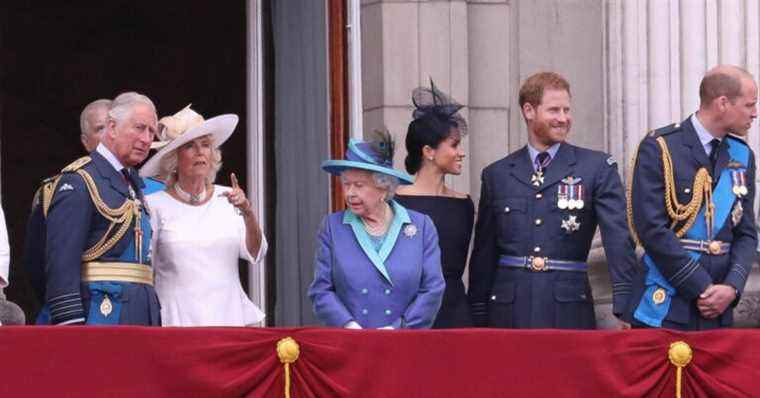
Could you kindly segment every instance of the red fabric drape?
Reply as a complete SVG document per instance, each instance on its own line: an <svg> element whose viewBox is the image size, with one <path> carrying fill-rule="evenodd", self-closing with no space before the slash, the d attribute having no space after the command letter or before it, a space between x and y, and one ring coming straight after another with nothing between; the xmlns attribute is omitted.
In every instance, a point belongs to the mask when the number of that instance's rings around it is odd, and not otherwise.
<svg viewBox="0 0 760 398"><path fill-rule="evenodd" d="M513 330L476 329L435 331L358 331L316 328L292 329L212 328L53 327L0 327L0 397L42 396L207 397L283 397L284 372L276 353L277 340L290 336L300 345L300 356L292 366L292 397L581 397L675 397L675 369L666 356L670 343L681 340L689 344L695 354L683 375L683 397L760 397L760 332L752 330L729 330L693 333L681 333L664 330L597 331Z"/></svg>

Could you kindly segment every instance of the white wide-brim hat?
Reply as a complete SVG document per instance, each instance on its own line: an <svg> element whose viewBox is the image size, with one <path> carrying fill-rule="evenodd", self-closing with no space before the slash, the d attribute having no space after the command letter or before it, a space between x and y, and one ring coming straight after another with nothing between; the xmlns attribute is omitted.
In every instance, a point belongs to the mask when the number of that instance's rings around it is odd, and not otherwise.
<svg viewBox="0 0 760 398"><path fill-rule="evenodd" d="M218 147L228 139L234 131L239 121L238 115L232 114L225 114L206 120L199 114L191 109L189 105L173 116L164 117L160 120L162 141L168 142L142 166L139 173L141 177L152 177L160 174L160 163L164 157L184 144L200 137L211 135L214 148Z"/></svg>

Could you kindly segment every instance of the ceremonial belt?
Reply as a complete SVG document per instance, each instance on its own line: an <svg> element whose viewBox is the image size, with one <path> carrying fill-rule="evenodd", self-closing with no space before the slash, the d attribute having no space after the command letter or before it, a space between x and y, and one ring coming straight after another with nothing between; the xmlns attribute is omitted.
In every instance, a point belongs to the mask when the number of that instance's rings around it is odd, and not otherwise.
<svg viewBox="0 0 760 398"><path fill-rule="evenodd" d="M684 249L703 253L709 255L723 255L728 253L731 247L731 243L714 240L710 241L689 239L679 239Z"/></svg>
<svg viewBox="0 0 760 398"><path fill-rule="evenodd" d="M535 272L556 271L583 272L587 272L588 266L586 263L561 260L550 259L546 257L527 256L510 256L502 255L499 259L499 265L505 267L520 268Z"/></svg>
<svg viewBox="0 0 760 398"><path fill-rule="evenodd" d="M86 262L82 264L81 277L83 282L113 281L118 282L141 283L153 286L153 272L152 268L144 264L120 262Z"/></svg>

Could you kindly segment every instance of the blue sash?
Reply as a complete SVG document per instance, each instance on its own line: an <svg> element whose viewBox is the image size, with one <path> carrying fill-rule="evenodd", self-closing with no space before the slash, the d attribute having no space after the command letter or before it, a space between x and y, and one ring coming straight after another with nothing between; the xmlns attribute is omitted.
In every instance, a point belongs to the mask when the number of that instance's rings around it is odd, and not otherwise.
<svg viewBox="0 0 760 398"><path fill-rule="evenodd" d="M123 284L116 282L93 282L88 284L88 288L90 293L90 306L86 322L87 325L119 325L120 313L122 305L122 296ZM106 299L111 303L107 313L103 313L101 307Z"/></svg>
<svg viewBox="0 0 760 398"><path fill-rule="evenodd" d="M647 270L645 281L646 289L637 308L634 313L634 318L647 325L654 327L661 327L662 323L669 311L672 299L676 293L676 289L670 285L661 273L649 255L645 253L643 260ZM693 225L686 233L686 238L696 240L712 240L722 228L726 221L737 198L733 191L732 169L726 167L722 171L718 183L713 192L713 201L715 205L714 222L712 236L708 237L706 223L704 217L705 208L706 204L702 206ZM748 163L749 153L748 147L737 142L732 145L729 138L725 138L728 144L728 150L731 160L739 163L746 169ZM654 302L653 295L657 289L662 289L666 292L664 301L658 304ZM701 256L701 252L688 251L692 261L697 262Z"/></svg>

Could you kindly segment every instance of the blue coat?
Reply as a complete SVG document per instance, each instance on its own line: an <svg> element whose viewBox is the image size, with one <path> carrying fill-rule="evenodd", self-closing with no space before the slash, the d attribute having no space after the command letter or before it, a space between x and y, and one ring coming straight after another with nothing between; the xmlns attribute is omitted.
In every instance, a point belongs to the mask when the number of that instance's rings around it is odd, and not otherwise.
<svg viewBox="0 0 760 398"><path fill-rule="evenodd" d="M468 294L473 311L473 321L480 326L527 328L595 328L595 318L590 285L586 273L562 271L535 272L498 266L500 256L537 256L582 263L586 261L596 229L600 226L613 289L613 312L620 316L626 308L636 263L633 243L628 232L625 216L625 195L615 162L607 154L562 143L547 169L544 183L537 187L530 182L533 171L528 149L524 147L489 166L482 172L482 189L475 232L474 247L470 262L470 281ZM561 209L558 205L559 187L567 176L573 176L583 188L584 207L579 210ZM574 232L563 227L571 217L580 224Z"/></svg>
<svg viewBox="0 0 760 398"><path fill-rule="evenodd" d="M110 282L82 283L81 278L82 256L84 251L93 246L107 233L110 222L97 211L82 177L74 172L65 172L56 187L47 218L45 271L46 291L46 300L50 308L53 324L70 323L85 320L88 324L99 323L98 308L107 293L115 309L106 322L120 324L160 325L160 309L155 291L151 285L134 283ZM122 175L99 153L93 152L89 163L82 167L92 177L102 199L109 208L118 208L130 197L129 186ZM136 262L133 221L126 233L118 242L95 261L114 262ZM150 265L149 250L151 232L148 215L143 207L142 221L143 239L142 256L144 264ZM133 170L132 184L140 188L144 185ZM138 199L143 200L141 188L136 190Z"/></svg>
<svg viewBox="0 0 760 398"><path fill-rule="evenodd" d="M390 326L397 328L430 328L441 305L445 283L442 275L437 230L428 216L404 208L396 202L391 202L395 215L386 239L379 252L374 249L358 217L348 210L331 214L323 219L318 235L315 263L315 276L308 292L318 319L327 326L340 327L353 320L364 328L376 328Z"/></svg>
<svg viewBox="0 0 760 398"><path fill-rule="evenodd" d="M650 133L640 144L632 185L632 204L635 228L646 253L650 256L661 274L676 290L662 324L663 327L688 330L707 329L733 325L733 307L728 308L721 317L711 320L702 318L696 305L696 299L711 283L732 285L741 294L753 264L757 243L754 214L755 170L754 156L750 150L747 170L748 194L742 199L743 215L735 226L730 215L714 239L733 244L728 255L701 255L698 263L692 262L688 252L683 248L675 234L669 227L671 223L664 205L664 182L661 150L656 141L657 137L663 137L668 145L673 164L675 187L679 203L686 204L691 198L691 190L695 175L700 168L711 169L710 161L689 118L679 124L673 124ZM645 272L643 268L634 279L633 293L627 317L636 325L643 326L633 319L633 313L639 305L645 290ZM731 160L726 146L721 144L714 172L710 173L715 180ZM742 141L728 135L725 139L729 145L747 145Z"/></svg>

